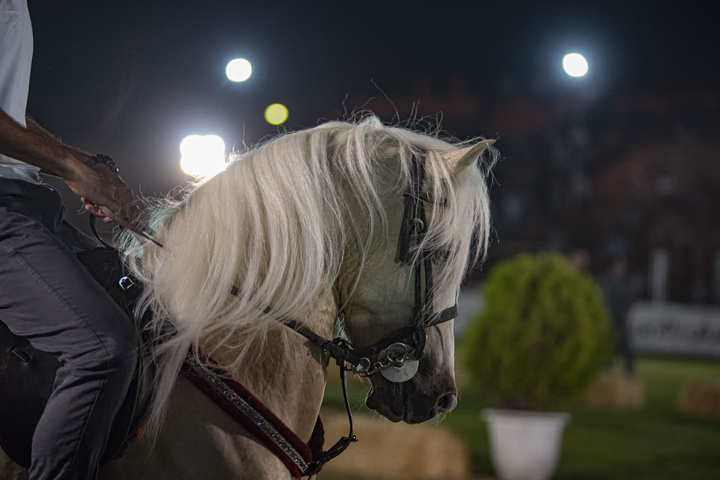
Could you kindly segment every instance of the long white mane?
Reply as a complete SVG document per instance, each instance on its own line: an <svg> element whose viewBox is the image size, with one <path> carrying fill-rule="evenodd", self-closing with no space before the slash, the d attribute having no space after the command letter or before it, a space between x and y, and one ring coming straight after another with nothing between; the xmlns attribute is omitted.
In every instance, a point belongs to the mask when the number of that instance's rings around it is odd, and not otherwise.
<svg viewBox="0 0 720 480"><path fill-rule="evenodd" d="M179 332L156 348L154 353L159 360L159 390L150 423L157 422L187 349L213 336L218 348L240 337L242 342L231 346L237 350L237 362L241 362L250 349L262 345L268 330L279 327L278 319L292 317L329 293L342 268L363 269L365 259L375 244L387 238L388 228L383 202L386 196L404 192L408 184L413 153L426 153L429 174L427 188L435 199L443 199L442 215L432 215L426 242L450 254L436 274L435 285L459 284L468 267L486 250L489 226L489 206L485 180L479 168L467 168L452 181L441 156L460 147L433 137L396 127L383 126L377 118L371 116L357 123L331 122L304 131L283 135L250 151L234 156L224 171L194 187L182 201L165 200L150 210L148 224L164 249L124 234L120 246L133 273L147 286L139 309L151 308L155 314L150 328L160 331L164 321L170 321ZM478 249L470 249L473 234L478 241ZM230 295L231 286L237 286L237 295Z"/></svg>

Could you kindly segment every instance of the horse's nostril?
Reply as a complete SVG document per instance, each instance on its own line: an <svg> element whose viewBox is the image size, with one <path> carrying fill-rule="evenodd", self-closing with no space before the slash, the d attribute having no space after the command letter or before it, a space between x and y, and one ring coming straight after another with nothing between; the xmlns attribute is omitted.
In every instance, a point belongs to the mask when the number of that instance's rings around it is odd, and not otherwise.
<svg viewBox="0 0 720 480"><path fill-rule="evenodd" d="M451 412L457 405L457 395L454 393L444 394L438 401L436 405L437 405L438 410L447 413Z"/></svg>
<svg viewBox="0 0 720 480"><path fill-rule="evenodd" d="M375 390L371 388L367 395L366 400L366 405L369 409L376 410L380 408L381 404L380 397Z"/></svg>

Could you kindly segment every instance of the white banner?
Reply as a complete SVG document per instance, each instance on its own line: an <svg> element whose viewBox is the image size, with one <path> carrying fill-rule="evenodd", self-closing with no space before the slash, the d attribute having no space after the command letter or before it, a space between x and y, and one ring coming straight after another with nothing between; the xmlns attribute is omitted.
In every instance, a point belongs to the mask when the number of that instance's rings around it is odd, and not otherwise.
<svg viewBox="0 0 720 480"><path fill-rule="evenodd" d="M632 307L629 314L628 322L631 344L636 352L643 353L657 353L684 356L696 356L720 358L720 308L715 307L697 306L659 302L637 302Z"/></svg>

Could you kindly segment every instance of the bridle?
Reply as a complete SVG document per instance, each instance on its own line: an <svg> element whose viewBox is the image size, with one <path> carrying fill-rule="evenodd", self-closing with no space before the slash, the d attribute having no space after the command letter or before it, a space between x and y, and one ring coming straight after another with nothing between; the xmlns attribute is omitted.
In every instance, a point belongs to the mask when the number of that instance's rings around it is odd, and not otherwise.
<svg viewBox="0 0 720 480"><path fill-rule="evenodd" d="M414 154L411 165L411 182L404 194L404 208L395 262L402 265L413 266L414 272L414 301L412 323L392 332L373 344L362 348L354 348L349 341L337 338L331 341L316 334L306 327L293 320L287 320L283 322L328 352L338 363L345 362L352 366L349 370L364 378L379 372L388 380L395 383L407 382L415 375L426 344L426 329L443 323L455 318L458 312L456 304L435 314L433 306L433 277L432 262L436 252L422 248L428 232L428 225L425 204L430 198L424 192L426 172L426 155Z"/></svg>
<svg viewBox="0 0 720 480"><path fill-rule="evenodd" d="M368 355L363 356L361 363L356 366L354 370L357 374L368 376L378 371L389 381L398 383L410 380L417 371L419 361L422 356L426 342L426 329L453 319L457 316L457 304L447 308L436 314L433 305L433 278L432 261L436 253L422 247L427 236L428 226L425 204L429 197L424 191L426 172L426 156L415 154L411 164L411 183L404 195L404 209L395 262L402 265L413 266L414 272L414 304L411 324L393 332L374 344L363 349L363 353L372 355L377 351L377 360L371 364Z"/></svg>
<svg viewBox="0 0 720 480"><path fill-rule="evenodd" d="M340 438L329 450L322 453L321 458L311 464L304 475L311 475L320 470L324 464L341 454L351 443L357 441L347 390L347 372L351 371L360 376L367 377L378 372L390 382L399 383L408 381L416 374L426 343L426 329L454 319L458 314L457 303L435 314L433 306L433 280L432 261L437 252L422 248L428 232L425 202L431 198L424 193L426 170L426 159L424 155L414 154L411 166L411 182L404 195L404 208L397 248L395 263L414 267L414 293L413 322L390 333L377 342L362 348L354 348L350 342L341 338L325 339L297 321L290 319L284 320L283 324L293 329L328 353L340 368L340 376L350 428L348 436Z"/></svg>

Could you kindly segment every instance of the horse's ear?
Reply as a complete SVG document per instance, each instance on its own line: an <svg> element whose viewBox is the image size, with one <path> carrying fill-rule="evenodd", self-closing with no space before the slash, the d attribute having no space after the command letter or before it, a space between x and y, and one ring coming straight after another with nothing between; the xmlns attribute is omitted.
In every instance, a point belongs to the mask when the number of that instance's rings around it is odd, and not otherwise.
<svg viewBox="0 0 720 480"><path fill-rule="evenodd" d="M448 171L453 174L458 172L474 163L486 149L496 141L493 139L481 141L469 147L443 155Z"/></svg>

